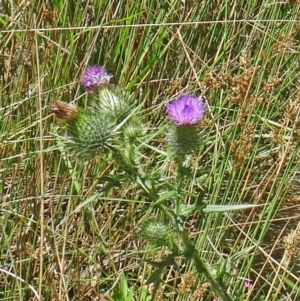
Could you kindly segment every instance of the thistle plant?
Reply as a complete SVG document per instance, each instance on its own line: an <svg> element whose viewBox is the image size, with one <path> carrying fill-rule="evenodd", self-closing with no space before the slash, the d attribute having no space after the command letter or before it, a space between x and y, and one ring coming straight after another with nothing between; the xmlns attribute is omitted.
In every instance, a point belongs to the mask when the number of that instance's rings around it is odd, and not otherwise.
<svg viewBox="0 0 300 301"><path fill-rule="evenodd" d="M158 281L165 268L170 265L176 266L175 257L179 255L184 257L186 262L193 261L198 273L204 275L209 282L213 291L223 300L232 300L227 294L227 288L222 278L225 272L221 272L217 275L212 272L212 267L208 266L199 253L184 226L185 219L196 211L203 214L209 205L203 204L202 195L195 195L196 202L188 207L184 203L184 193L182 189L183 183L190 180L182 171L187 157L197 150L201 144L201 121L205 114L205 105L203 100L194 95L184 95L170 102L166 106L167 120L168 118L166 139L168 146L168 151L165 160L173 160L177 166L177 173L171 185L168 180L162 183L163 171L157 168L156 173L149 172L150 169L145 162L141 162L143 147L143 131L141 126L142 122L139 118L139 106L133 106L125 92L109 83L111 77L103 67L97 66L90 66L83 74L80 81L90 98L88 108L84 110L73 105L57 101L51 104L51 110L59 118L66 121L66 133L65 140L69 150L81 156L88 158L109 153L114 162L124 171L123 176L125 181L132 181L143 193L162 214L163 220L152 219L143 224L140 232L146 241L157 246L169 248L170 253L162 262L159 267L153 262L147 262L158 268L148 282Z"/></svg>

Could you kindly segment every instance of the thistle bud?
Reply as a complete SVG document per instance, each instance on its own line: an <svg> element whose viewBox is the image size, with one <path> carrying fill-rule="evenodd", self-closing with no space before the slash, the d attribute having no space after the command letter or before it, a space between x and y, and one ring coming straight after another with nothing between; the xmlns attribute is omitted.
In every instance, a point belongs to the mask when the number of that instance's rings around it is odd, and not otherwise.
<svg viewBox="0 0 300 301"><path fill-rule="evenodd" d="M67 124L67 145L71 150L80 155L87 157L92 157L101 154L104 150L108 148L110 143L113 129L113 124L104 116L96 112L90 111L80 111L75 118L71 120Z"/></svg>
<svg viewBox="0 0 300 301"><path fill-rule="evenodd" d="M168 245L169 241L169 232L170 232L166 225L161 222L157 221L149 221L145 223L144 223L142 227L141 232L142 237L146 240L151 244L157 246L164 246Z"/></svg>
<svg viewBox="0 0 300 301"><path fill-rule="evenodd" d="M143 134L143 129L140 122L134 118L133 119L129 121L123 129L124 135L130 139L134 139L138 137Z"/></svg>
<svg viewBox="0 0 300 301"><path fill-rule="evenodd" d="M92 104L91 104L94 109L100 113L105 115L113 120L116 124L123 120L127 116L131 109L130 103L128 101L124 93L116 88L113 89L103 88L96 93Z"/></svg>

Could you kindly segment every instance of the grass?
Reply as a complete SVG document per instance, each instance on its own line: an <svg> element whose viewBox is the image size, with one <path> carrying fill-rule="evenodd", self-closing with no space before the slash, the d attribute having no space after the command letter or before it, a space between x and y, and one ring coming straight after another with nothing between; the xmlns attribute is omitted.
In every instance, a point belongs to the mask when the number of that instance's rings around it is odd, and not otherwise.
<svg viewBox="0 0 300 301"><path fill-rule="evenodd" d="M203 123L203 144L192 161L193 181L185 183L185 204L194 204L196 195L203 191L207 204L258 204L255 208L233 213L193 214L185 223L190 237L208 265L216 271L226 270L226 284L233 300L299 300L299 295L299 139L299 58L300 6L292 3L263 1L181 1L159 2L146 0L122 5L117 1L22 1L18 2L4 0L1 4L1 26L0 163L1 234L0 253L0 300L152 300L153 286L145 284L155 269L147 261L157 261L166 250L151 249L137 233L142 222L157 217L164 218L136 186L127 182L117 185L120 171L115 163L101 158L87 162L66 152L61 142L65 127L48 111L50 101L57 99L85 106L89 105L77 80L87 65L102 64L114 75L113 80L129 92L131 99L138 99L143 106L143 119L148 136L146 158L149 173L158 171L174 185L174 166L155 149L164 150L165 104L185 92L205 96L208 112ZM178 257L179 270L167 266L154 300L214 300L203 276L196 273L194 265ZM251 288L244 288L246 279L251 279Z"/></svg>

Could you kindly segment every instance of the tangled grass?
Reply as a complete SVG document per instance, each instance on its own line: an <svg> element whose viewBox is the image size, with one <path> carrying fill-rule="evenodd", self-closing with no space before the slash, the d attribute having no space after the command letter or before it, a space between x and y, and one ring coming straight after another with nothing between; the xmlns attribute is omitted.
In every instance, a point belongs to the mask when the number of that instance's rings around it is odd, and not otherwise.
<svg viewBox="0 0 300 301"><path fill-rule="evenodd" d="M0 166L1 231L0 256L1 261L0 300L152 300L212 300L217 297L209 291L210 285L179 257L177 264L180 268L169 267L157 290L146 283L154 269L144 259L159 262L166 250L151 249L136 233L142 222L156 216L157 212L135 186L126 183L121 187L116 186L118 170L114 163L99 158L86 162L65 152L62 144L63 126L48 110L51 100L63 100L84 107L88 105L79 84L80 74L88 64L103 64L114 76L113 80L128 91L132 99L139 99L144 105L143 121L152 132L162 131L144 158L150 168L163 170L166 177L172 178L175 169L171 162L160 161L154 148L163 148L165 144L163 132L165 105L169 100L188 92L205 96L208 110L204 123L203 144L193 161L194 180L185 190L197 194L205 190L205 200L210 204L234 204L247 203L261 205L254 209L236 214L212 214L204 218L195 213L186 223L189 233L206 262L219 268L226 258L236 258L234 262L226 262L228 291L233 300L299 300L299 149L300 67L299 60L300 6L294 1L187 1L159 2L147 0L139 2L129 1L125 6L118 1L5 1L1 2L1 31ZM104 191L108 180L114 187L99 198L94 197L97 191ZM185 198L186 205L194 203L193 196Z"/></svg>

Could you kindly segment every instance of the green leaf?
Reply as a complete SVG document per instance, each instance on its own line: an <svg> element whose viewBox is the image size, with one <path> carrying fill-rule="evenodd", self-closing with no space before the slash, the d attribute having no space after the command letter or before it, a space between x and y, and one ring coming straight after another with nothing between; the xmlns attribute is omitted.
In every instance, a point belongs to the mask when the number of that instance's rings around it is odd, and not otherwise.
<svg viewBox="0 0 300 301"><path fill-rule="evenodd" d="M163 202L166 200L167 200L175 196L177 192L175 191L168 191L164 193L158 198L158 200L154 203L157 204Z"/></svg>
<svg viewBox="0 0 300 301"><path fill-rule="evenodd" d="M116 178L109 177L101 177L99 180L99 182L107 182L107 184L103 187L101 189L102 194L103 192L107 192L113 188L117 187L120 188L121 188L121 184L120 183L117 179L119 178L115 177Z"/></svg>
<svg viewBox="0 0 300 301"><path fill-rule="evenodd" d="M126 276L125 276L123 272L121 275L121 277L120 290L123 297L123 300L127 300L128 287L127 282Z"/></svg>
<svg viewBox="0 0 300 301"><path fill-rule="evenodd" d="M98 199L100 196L100 194L95 194L91 196L86 199L86 200L79 204L71 214L72 214L78 211L82 208L94 201Z"/></svg>
<svg viewBox="0 0 300 301"><path fill-rule="evenodd" d="M212 213L217 212L215 213L224 212L233 211L249 209L256 207L258 207L261 205L249 204L238 204L234 205L207 205L203 210L204 213Z"/></svg>
<svg viewBox="0 0 300 301"><path fill-rule="evenodd" d="M300 290L299 285L298 285L294 282L291 280L287 278L283 280L285 281L285 282L299 297L300 295Z"/></svg>
<svg viewBox="0 0 300 301"><path fill-rule="evenodd" d="M158 286L161 281L162 283L162 281L160 277L161 273L162 275L163 269L164 268L159 268L161 269L158 269L152 273L152 274L149 278L146 283L146 285L148 285L152 283L154 283Z"/></svg>

